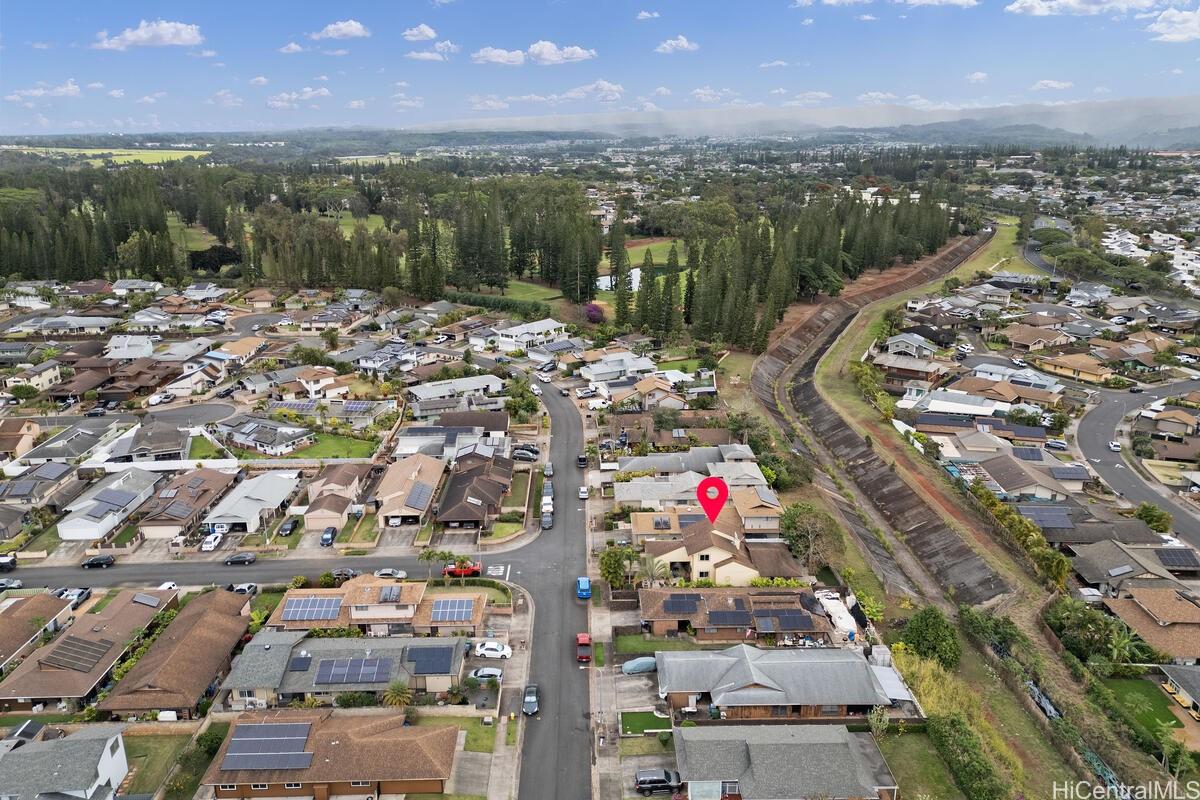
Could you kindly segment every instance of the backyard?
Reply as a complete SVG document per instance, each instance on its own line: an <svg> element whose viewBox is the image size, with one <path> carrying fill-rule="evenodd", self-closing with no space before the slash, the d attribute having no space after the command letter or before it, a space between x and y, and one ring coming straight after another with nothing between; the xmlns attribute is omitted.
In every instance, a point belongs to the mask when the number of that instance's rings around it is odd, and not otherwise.
<svg viewBox="0 0 1200 800"><path fill-rule="evenodd" d="M705 647L680 638L646 637L640 634L622 634L615 637L614 647L616 653L629 654L641 653L652 654L657 651L682 650L723 649L728 647L728 643L723 643Z"/></svg>
<svg viewBox="0 0 1200 800"><path fill-rule="evenodd" d="M439 716L423 716L417 720L416 725L432 727L450 725L456 726L467 733L464 749L469 752L490 753L494 750L496 731L495 726L483 726L481 718L471 717Z"/></svg>
<svg viewBox="0 0 1200 800"><path fill-rule="evenodd" d="M130 772L134 774L124 794L154 794L163 783L168 773L189 741L189 736L185 735L163 735L125 736L124 740Z"/></svg>
<svg viewBox="0 0 1200 800"><path fill-rule="evenodd" d="M1175 728L1183 728L1182 723L1175 717L1170 708L1171 700L1156 682L1140 678L1109 678L1102 681L1118 698L1147 731L1156 732L1162 724Z"/></svg>
<svg viewBox="0 0 1200 800"><path fill-rule="evenodd" d="M193 436L190 441L189 450L189 459L218 459L228 457L213 442L203 436Z"/></svg>
<svg viewBox="0 0 1200 800"><path fill-rule="evenodd" d="M242 460L257 460L281 458L286 459L358 458L369 458L374 455L378 445L375 441L358 439L341 435L317 433L314 444L280 456L273 456L241 448L233 448L236 457Z"/></svg>
<svg viewBox="0 0 1200 800"><path fill-rule="evenodd" d="M670 731L672 726L670 718L658 716L652 712L622 712L620 716L621 734L626 735L639 735L647 732Z"/></svg>
<svg viewBox="0 0 1200 800"><path fill-rule="evenodd" d="M180 762L180 770L172 781L171 786L165 796L165 800L191 800L196 793L204 773L207 769L211 759L204 759L202 764L194 764L189 761ZM212 722L207 731L218 733L222 739L228 734L230 722Z"/></svg>
<svg viewBox="0 0 1200 800"><path fill-rule="evenodd" d="M891 734L877 740L881 751L897 782L902 797L928 797L940 800L963 800L963 795L955 785L948 770L937 754L927 735L923 733L908 732L902 735Z"/></svg>

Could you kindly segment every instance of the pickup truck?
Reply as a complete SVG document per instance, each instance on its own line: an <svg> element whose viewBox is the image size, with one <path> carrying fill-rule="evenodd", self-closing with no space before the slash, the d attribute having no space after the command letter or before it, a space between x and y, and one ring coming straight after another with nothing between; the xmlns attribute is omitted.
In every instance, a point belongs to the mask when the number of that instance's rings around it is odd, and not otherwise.
<svg viewBox="0 0 1200 800"><path fill-rule="evenodd" d="M576 656L577 662L590 662L592 659L592 641L589 633L577 633L575 638L576 644Z"/></svg>

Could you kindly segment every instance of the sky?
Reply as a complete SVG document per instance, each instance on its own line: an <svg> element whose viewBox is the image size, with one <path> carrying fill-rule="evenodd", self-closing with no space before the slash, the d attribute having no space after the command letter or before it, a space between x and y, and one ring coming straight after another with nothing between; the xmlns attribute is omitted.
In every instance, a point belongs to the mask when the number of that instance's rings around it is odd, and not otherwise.
<svg viewBox="0 0 1200 800"><path fill-rule="evenodd" d="M494 118L663 110L838 107L889 104L934 110L1200 93L1200 0L739 0L401 0L337 3L209 0L205 3L132 2L104 3L67 1L56 3L4 3L0 9L0 130L7 134L181 131L247 131L353 125L399 128Z"/></svg>

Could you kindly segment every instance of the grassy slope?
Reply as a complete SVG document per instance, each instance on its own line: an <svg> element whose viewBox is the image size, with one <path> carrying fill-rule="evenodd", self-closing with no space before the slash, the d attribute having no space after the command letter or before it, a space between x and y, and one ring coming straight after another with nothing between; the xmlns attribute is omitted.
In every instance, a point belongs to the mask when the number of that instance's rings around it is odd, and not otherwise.
<svg viewBox="0 0 1200 800"><path fill-rule="evenodd" d="M188 742L188 735L150 735L146 736L127 736L124 741L131 770L136 767L136 774L128 788L129 794L153 794L162 784L168 772Z"/></svg>
<svg viewBox="0 0 1200 800"><path fill-rule="evenodd" d="M927 735L923 733L907 733L903 735L888 735L879 741L879 746L900 788L900 796L914 798L924 796L941 800L963 800L964 796L953 783L952 777L934 749Z"/></svg>

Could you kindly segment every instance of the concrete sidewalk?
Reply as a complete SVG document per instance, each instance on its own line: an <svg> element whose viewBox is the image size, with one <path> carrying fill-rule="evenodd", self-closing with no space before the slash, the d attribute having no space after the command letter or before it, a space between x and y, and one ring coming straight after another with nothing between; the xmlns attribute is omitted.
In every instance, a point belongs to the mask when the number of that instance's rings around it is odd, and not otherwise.
<svg viewBox="0 0 1200 800"><path fill-rule="evenodd" d="M516 800L519 788L522 746L524 739L524 720L520 711L522 692L528 676L534 612L528 593L514 586L513 592L514 612L508 634L508 641L515 654L504 666L504 685L498 705L496 740L491 760L486 797L490 800ZM516 739L513 745L506 743L511 726L516 726Z"/></svg>

